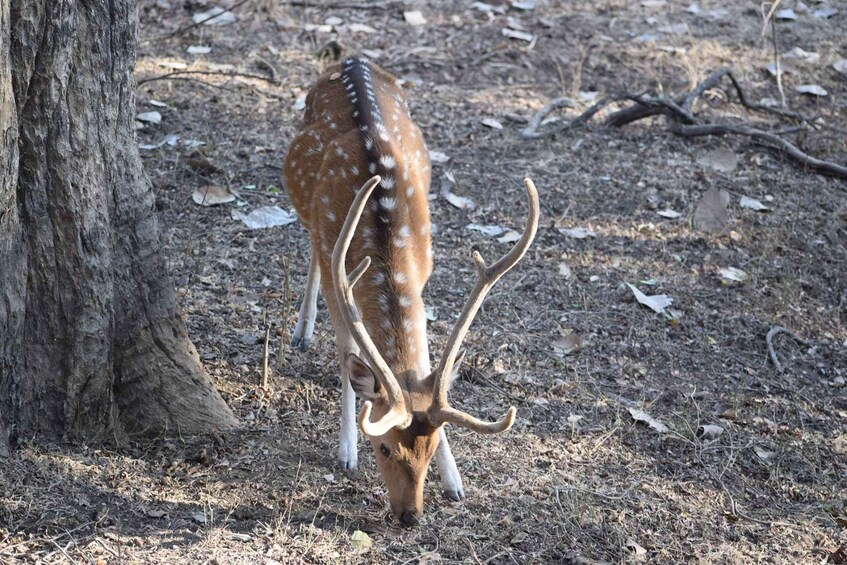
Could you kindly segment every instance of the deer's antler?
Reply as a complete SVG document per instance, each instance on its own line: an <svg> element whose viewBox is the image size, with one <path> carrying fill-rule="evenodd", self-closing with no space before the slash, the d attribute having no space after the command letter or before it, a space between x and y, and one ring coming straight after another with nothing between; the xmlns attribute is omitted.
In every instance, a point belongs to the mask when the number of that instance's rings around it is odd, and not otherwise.
<svg viewBox="0 0 847 565"><path fill-rule="evenodd" d="M489 434L498 433L508 430L513 424L516 412L515 407L511 407L503 418L495 422L485 422L449 406L447 395L454 363L462 342L487 293L502 276L517 264L527 251L536 234L539 218L539 204L537 190L532 181L527 178L524 182L529 204L529 212L526 226L519 240L511 250L491 266L487 266L480 253L474 250L473 259L477 268L479 277L449 338L443 356L434 375L433 402L428 412L432 424L437 426L446 423L450 423L467 428L478 433Z"/></svg>
<svg viewBox="0 0 847 565"><path fill-rule="evenodd" d="M367 436L382 436L394 427L405 428L411 423L411 415L406 411L404 398L400 387L393 373L379 352L362 321L354 301L353 288L370 265L371 258L366 256L348 277L346 270L346 256L356 228L370 195L382 179L378 176L374 176L365 183L354 199L333 250L331 267L333 283L340 312L344 322L376 377L385 390L389 408L388 412L374 423L370 419L373 404L369 401L365 402L358 416L358 422L361 429Z"/></svg>

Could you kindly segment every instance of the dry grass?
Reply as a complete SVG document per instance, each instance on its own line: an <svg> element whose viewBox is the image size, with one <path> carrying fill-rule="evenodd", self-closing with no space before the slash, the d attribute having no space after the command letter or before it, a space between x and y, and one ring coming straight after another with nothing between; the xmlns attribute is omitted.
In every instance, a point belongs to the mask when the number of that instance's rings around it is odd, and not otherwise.
<svg viewBox="0 0 847 565"><path fill-rule="evenodd" d="M214 75L150 82L139 87L138 108L148 110L150 98L167 103L162 125L138 133L147 144L169 133L205 141L204 156L225 172L205 173L189 166L184 146L143 153L159 198L173 272L184 291L181 307L198 349L244 428L222 437L140 443L117 452L82 446L28 446L3 465L0 493L0 561L146 563L366 562L569 563L814 563L847 541L847 390L844 385L847 338L847 204L842 183L806 174L744 140L679 140L645 122L616 132L589 128L528 144L506 115L526 118L552 98L580 90L645 89L681 92L713 69L730 63L756 99L776 93L761 67L770 59L756 6L718 1L700 3L702 10L724 8L730 13L717 24L675 8L654 13L634 2L540 2L532 13L509 12L541 37L533 49L500 36L504 22L450 3L419 2L430 23L421 34L404 26L398 10L308 9L249 3L239 9L239 23L157 40L187 23L193 6L159 7L143 1L139 77L165 74L160 61L187 61L195 71L209 62L231 64L238 72L263 73L262 59L276 68L278 82ZM512 432L488 439L454 429L452 445L468 488L465 503L443 502L432 470L422 528L405 532L386 523L386 493L365 442L360 472L347 477L334 466L339 409L333 339L323 310L312 352L288 352L283 370L272 375L272 392L259 390L264 316L276 327L286 323L283 258L291 256L292 289L299 300L307 265L305 232L298 226L255 232L241 231L225 207L201 208L190 202L191 191L210 182L238 189L250 208L273 203L288 207L277 170L300 115L292 106L318 74L311 52L330 36L302 31L332 15L373 25L380 33L341 36L348 49L383 48L381 63L397 75L423 80L408 96L430 146L452 157L433 172L453 171L460 191L481 205L469 213L432 200L437 265L425 295L439 319L429 325L433 354L437 356L473 275L467 247L475 243L491 258L506 247L464 227L470 222L514 226L525 216L520 180L529 173L542 191L543 226L526 260L495 289L467 343L471 361L452 397L473 413L494 415L513 402L520 417ZM822 53L822 63L786 77L790 104L843 127L847 86L827 64L843 53L847 12L822 22L804 18L780 32L786 50L794 45ZM773 201L767 215L731 207L732 236L711 237L693 231L688 220L663 220L654 210L669 207L690 215L702 192L713 187ZM621 284L655 278L683 315L674 325L636 304ZM726 144L740 156L739 168L728 176L701 169L694 161L698 150ZM782 336L776 345L787 370L779 375L768 363L764 337L772 325L785 325L815 345L807 349ZM634 42L651 14L662 24L690 21L691 33L651 43ZM847 161L843 137L822 135L801 142L829 160ZM564 360L554 355L549 343L569 329L582 335L586 350ZM665 435L633 421L628 406L639 406L671 428ZM744 285L721 285L718 267L739 266L751 275ZM818 82L831 94L818 102L790 91L799 82ZM574 241L555 228L590 225L598 237ZM349 536L357 529L371 533L373 548L354 549ZM741 113L716 91L710 103L714 112ZM704 423L723 426L723 436L707 440L697 430ZM186 55L187 45L213 45L207 57ZM498 132L479 125L483 117L496 117L507 126ZM573 270L569 280L558 274L562 260Z"/></svg>

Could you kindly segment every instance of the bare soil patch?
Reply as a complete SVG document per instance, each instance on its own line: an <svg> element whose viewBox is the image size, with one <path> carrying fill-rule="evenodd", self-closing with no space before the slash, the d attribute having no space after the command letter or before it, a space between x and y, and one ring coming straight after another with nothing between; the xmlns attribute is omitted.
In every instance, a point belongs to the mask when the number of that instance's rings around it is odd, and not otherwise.
<svg viewBox="0 0 847 565"><path fill-rule="evenodd" d="M153 145L175 134L180 140L142 152L155 189L182 310L198 352L244 426L226 436L138 443L122 449L32 444L4 462L0 485L0 562L217 563L397 563L434 561L480 563L816 563L847 542L847 184L802 170L746 138L680 140L655 120L607 131L592 123L545 140L523 141L524 121L555 97L566 95L589 107L590 92L641 91L681 94L717 68L731 65L753 100L779 97L772 77L763 69L773 57L756 3L701 1L698 14L678 2L535 2L535 9L485 13L464 2L302 3L247 2L234 10L234 24L188 28L192 15L213 6L203 1L144 0L140 8L138 112L159 111L163 120L139 130L139 143ZM487 258L502 254L509 245L465 227L472 223L519 229L526 214L521 180L529 174L540 189L543 216L537 239L524 261L494 289L467 341L469 359L452 400L476 415L497 415L514 403L519 419L511 432L490 439L454 429L452 445L468 489L464 503L443 501L433 467L422 528L406 532L386 522L387 498L369 448L362 439L360 470L348 477L335 466L339 412L338 367L326 312L321 308L316 339L309 353L286 351L281 370L272 371L270 392L259 388L264 324L272 324L271 366L277 365L280 328L293 329L307 266L307 235L299 225L252 231L230 217L231 210L290 205L281 187L279 165L301 115L297 102L321 71L313 52L335 37L350 52L377 50L377 62L407 82L411 108L431 148L451 158L434 166L433 194L445 172L453 172L456 192L478 203L473 211L455 209L440 196L431 200L436 266L425 296L438 318L428 326L436 359L475 275L469 248L475 244ZM821 56L817 63L793 63L784 85L791 109L820 116L831 128L792 137L808 154L847 163L847 80L831 64L847 56L847 9L823 20L805 11L778 26L781 51L797 46ZM710 187L730 192L729 231L721 236L699 233L690 224L696 203ZM748 113L717 88L699 110L760 121L762 128L775 121ZM655 314L635 301L625 283L673 298L674 317ZM234 203L201 208L191 200L193 191L212 184L238 192ZM722 146L739 158L736 170L722 173L696 163L698 155ZM774 339L784 373L769 363L764 336L777 324L810 341L805 347L783 334ZM571 331L586 345L576 354L560 358L551 344ZM639 408L669 428L663 433L633 419L629 408ZM743 284L722 282L718 269L738 267L750 276ZM814 83L828 90L826 98L801 95L793 88ZM741 195L758 199L770 208L764 212L738 207ZM421 9L427 25L408 26L402 11ZM369 533L374 545L361 549L350 540L356 529ZM505 26L536 36L532 43L502 36ZM589 227L596 236L576 240L559 229ZM286 262L289 266L293 300L285 301ZM371 25L375 33L350 30L353 23ZM189 54L190 46L211 46L207 54ZM682 213L675 220L656 213L667 208ZM719 437L702 433L706 425L721 427ZM500 121L502 130L481 124L486 117Z"/></svg>

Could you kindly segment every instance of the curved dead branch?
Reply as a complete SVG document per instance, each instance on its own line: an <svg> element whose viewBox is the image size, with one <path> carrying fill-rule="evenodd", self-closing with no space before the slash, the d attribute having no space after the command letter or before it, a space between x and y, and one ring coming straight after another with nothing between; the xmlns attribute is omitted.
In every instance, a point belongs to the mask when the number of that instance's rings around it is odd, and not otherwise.
<svg viewBox="0 0 847 565"><path fill-rule="evenodd" d="M816 116L808 116L789 110L771 107L751 102L730 68L724 67L709 75L689 92L674 98L659 98L625 92L614 93L602 99L575 118L544 131L538 131L542 120L555 109L571 105L571 99L561 98L552 101L534 115L522 133L524 139L538 139L564 131L585 123L601 110L613 102L629 100L635 104L609 114L602 124L607 127L620 127L652 116L663 115L668 118L670 131L683 137L694 137L710 135L740 135L749 137L786 155L788 159L804 168L826 175L847 180L847 166L813 157L779 135L812 128L828 127L819 123ZM799 122L799 126L784 128L780 132L763 130L745 122L730 124L709 122L693 113L693 102L709 90L717 87L725 77L729 79L741 105L749 110L778 116L782 118Z"/></svg>

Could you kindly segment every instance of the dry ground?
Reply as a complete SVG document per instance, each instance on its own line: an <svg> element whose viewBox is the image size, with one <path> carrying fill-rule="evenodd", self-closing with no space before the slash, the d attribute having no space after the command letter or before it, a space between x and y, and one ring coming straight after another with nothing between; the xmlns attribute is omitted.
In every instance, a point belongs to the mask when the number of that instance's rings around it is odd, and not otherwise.
<svg viewBox="0 0 847 565"><path fill-rule="evenodd" d="M159 198L164 234L186 321L202 358L244 427L226 436L135 444L119 450L65 445L25 447L7 464L0 482L0 562L217 563L336 562L599 563L816 563L847 542L847 202L844 182L805 172L746 139L675 139L657 119L610 131L593 124L539 142L520 139L521 121L556 96L620 88L677 94L722 65L732 65L754 100L778 97L774 82L762 69L770 59L770 40L762 40L758 3L705 0L694 15L684 3L537 0L535 10L488 15L463 2L390 2L371 9L349 2L308 7L252 0L234 10L239 20L229 26L185 28L195 13L213 5L203 0L144 0L137 76L149 80L173 71L172 62L206 74L182 74L138 85L138 111L159 110L164 120L139 131L140 143L154 143L173 133L183 141L143 153ZM377 62L408 81L410 104L431 148L449 155L449 163L434 165L434 194L445 171L454 173L457 192L479 203L475 211L453 209L442 197L431 200L437 264L425 296L438 318L428 327L436 359L472 278L471 244L493 258L508 246L465 227L471 223L519 227L526 211L520 180L530 174L540 188L544 218L536 242L523 263L494 290L467 343L470 361L452 397L469 411L491 417L515 403L520 418L511 432L490 439L453 429L453 448L468 488L463 504L443 501L433 469L422 528L405 532L386 523L386 494L365 441L360 472L347 476L335 467L339 397L332 334L322 308L316 343L310 352L285 352L283 368L272 372L270 393L259 388L264 322L292 329L297 305L285 303L285 261L288 257L295 304L304 284L308 237L299 225L250 232L229 217L234 204L205 208L190 201L195 188L213 183L239 191L245 209L290 202L280 189L279 165L301 115L295 104L321 70L314 51L335 36L350 51L379 50ZM822 58L785 76L789 106L840 127L802 135L798 142L813 155L845 163L847 85L830 63L847 56L847 8L825 21L805 13L779 27L779 46L817 52ZM714 236L693 231L690 218L702 193L713 186L731 192L730 234ZM637 283L647 294L669 294L681 316L674 322L635 303L624 282ZM722 146L734 150L740 166L729 174L705 169L695 162L701 151ZM780 375L767 360L765 334L778 324L809 340L807 347L782 334L775 346L787 370ZM755 120L716 89L700 111ZM571 330L583 337L585 349L563 360L550 343ZM533 44L501 36L511 17L538 38ZM629 407L639 407L669 427L664 434L632 419ZM733 266L750 274L744 284L722 285L717 269ZM800 83L817 83L830 91L826 98L809 98L792 91ZM403 23L402 10L421 9L429 23L418 29ZM743 194L768 202L770 212L754 212L737 206ZM637 36L683 22L689 29L641 42ZM559 228L590 227L597 237L573 240ZM369 532L374 546L358 549L350 540L354 530ZM332 32L306 29L331 17L342 20ZM720 425L724 434L712 439L697 432L701 425ZM351 32L352 22L369 24L377 33ZM271 365L276 366L279 337L271 334ZM667 220L655 212L669 207L684 214ZM482 126L483 117L500 120L502 131ZM188 54L195 45L212 46L209 54ZM275 80L208 73L251 73ZM185 139L205 142L198 151L182 143Z"/></svg>

